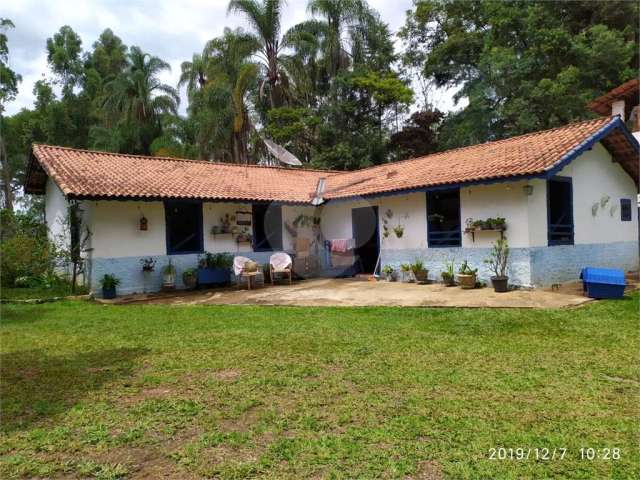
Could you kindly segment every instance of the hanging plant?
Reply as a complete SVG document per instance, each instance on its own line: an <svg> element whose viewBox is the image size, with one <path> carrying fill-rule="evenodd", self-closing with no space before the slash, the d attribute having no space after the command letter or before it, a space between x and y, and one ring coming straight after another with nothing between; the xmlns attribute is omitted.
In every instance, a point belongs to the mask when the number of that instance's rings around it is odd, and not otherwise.
<svg viewBox="0 0 640 480"><path fill-rule="evenodd" d="M402 238L404 233L404 226L400 225L396 225L393 229L394 232L397 238Z"/></svg>

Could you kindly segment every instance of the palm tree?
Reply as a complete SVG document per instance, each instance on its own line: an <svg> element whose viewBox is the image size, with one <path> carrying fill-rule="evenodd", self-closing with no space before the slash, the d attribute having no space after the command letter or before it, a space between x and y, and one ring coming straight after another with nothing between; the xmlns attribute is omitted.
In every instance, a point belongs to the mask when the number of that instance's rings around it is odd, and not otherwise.
<svg viewBox="0 0 640 480"><path fill-rule="evenodd" d="M202 69L205 82L194 97L190 99L190 113L198 118L199 129L198 136L201 151L224 160L230 158L237 163L248 163L248 141L251 125L246 99L248 93L255 84L259 67L249 60L261 46L256 38L240 29L234 30L225 27L223 35L208 42L202 53L203 64Z"/></svg>
<svg viewBox="0 0 640 480"><path fill-rule="evenodd" d="M206 58L200 54L193 54L192 60L183 62L181 65L181 75L178 84L178 89L185 85L187 86L187 94L190 99L196 91L203 88L206 82L206 76L205 72L206 68Z"/></svg>
<svg viewBox="0 0 640 480"><path fill-rule="evenodd" d="M345 41L345 35L348 34L352 41L357 38L356 32L367 29L373 15L365 0L310 0L307 8L314 16L323 18L325 24L323 48L326 61L328 74L332 77L341 70L346 69L350 62L350 55L344 45Z"/></svg>
<svg viewBox="0 0 640 480"><path fill-rule="evenodd" d="M228 12L236 12L242 14L246 17L253 29L260 46L259 53L265 69L266 81L269 91L269 102L272 109L283 104L283 83L287 81L281 68L281 51L284 45L280 37L281 29L281 8L284 0L230 0L228 7ZM260 89L262 93L264 85L264 81Z"/></svg>
<svg viewBox="0 0 640 480"><path fill-rule="evenodd" d="M174 88L161 82L158 77L163 71L170 70L170 65L159 58L145 53L138 47L133 46L127 55L128 65L123 73L105 85L106 98L104 104L109 119L112 124L125 124L127 129L132 129L128 133L133 135L133 150L143 153L149 153L149 147L154 138L160 134L161 128L160 120L163 115L170 114L176 115L179 101L178 93Z"/></svg>

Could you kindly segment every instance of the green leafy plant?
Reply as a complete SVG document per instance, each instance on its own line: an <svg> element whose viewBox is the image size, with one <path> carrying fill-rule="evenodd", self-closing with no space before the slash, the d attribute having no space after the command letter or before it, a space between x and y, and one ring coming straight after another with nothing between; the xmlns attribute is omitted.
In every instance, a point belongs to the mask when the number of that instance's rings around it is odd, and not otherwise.
<svg viewBox="0 0 640 480"><path fill-rule="evenodd" d="M213 268L228 269L232 267L233 263L233 256L228 253L219 253L213 254L209 252L206 252L203 257L200 258L198 264L199 268Z"/></svg>
<svg viewBox="0 0 640 480"><path fill-rule="evenodd" d="M400 225L396 225L393 229L394 232L397 238L402 238L404 233L404 226Z"/></svg>
<svg viewBox="0 0 640 480"><path fill-rule="evenodd" d="M382 268L382 272L386 277L391 276L394 272L394 268L390 265L386 265Z"/></svg>
<svg viewBox="0 0 640 480"><path fill-rule="evenodd" d="M100 279L100 283L102 287L102 288L107 289L107 290L115 288L119 285L121 281L116 277L112 274L106 274Z"/></svg>
<svg viewBox="0 0 640 480"><path fill-rule="evenodd" d="M162 272L165 275L175 275L176 271L176 269L175 267L170 260L168 264L163 267Z"/></svg>
<svg viewBox="0 0 640 480"><path fill-rule="evenodd" d="M461 265L459 269L458 273L462 275L476 275L478 270L476 267L476 269L472 269L469 264L467 260L464 260Z"/></svg>
<svg viewBox="0 0 640 480"><path fill-rule="evenodd" d="M402 263L400 266L400 270L405 273L411 272L412 268L410 263Z"/></svg>
<svg viewBox="0 0 640 480"><path fill-rule="evenodd" d="M183 278L186 277L192 277L197 275L197 269L195 268L188 268L184 270L183 274Z"/></svg>
<svg viewBox="0 0 640 480"><path fill-rule="evenodd" d="M495 277L499 278L503 278L507 276L508 264L508 259L510 251L507 240L505 239L498 239L494 244L488 258L483 261L487 264L489 269L493 272Z"/></svg>
<svg viewBox="0 0 640 480"><path fill-rule="evenodd" d="M455 275L455 265L453 260L445 262L445 266L441 274L443 280L445 284L451 285L454 283Z"/></svg>
<svg viewBox="0 0 640 480"><path fill-rule="evenodd" d="M424 264L424 262L420 259L416 259L412 265L411 263L411 271L415 274L423 272L426 270Z"/></svg>

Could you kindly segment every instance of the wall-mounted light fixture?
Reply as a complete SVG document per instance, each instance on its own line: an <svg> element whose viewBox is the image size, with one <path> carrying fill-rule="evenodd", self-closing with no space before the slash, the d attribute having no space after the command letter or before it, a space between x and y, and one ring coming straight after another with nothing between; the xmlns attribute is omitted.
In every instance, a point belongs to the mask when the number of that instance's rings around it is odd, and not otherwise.
<svg viewBox="0 0 640 480"><path fill-rule="evenodd" d="M533 194L534 187L531 185L527 185L523 186L523 191L525 195L530 196Z"/></svg>
<svg viewBox="0 0 640 480"><path fill-rule="evenodd" d="M148 229L148 221L144 215L140 218L139 225L139 229L142 231L147 231Z"/></svg>

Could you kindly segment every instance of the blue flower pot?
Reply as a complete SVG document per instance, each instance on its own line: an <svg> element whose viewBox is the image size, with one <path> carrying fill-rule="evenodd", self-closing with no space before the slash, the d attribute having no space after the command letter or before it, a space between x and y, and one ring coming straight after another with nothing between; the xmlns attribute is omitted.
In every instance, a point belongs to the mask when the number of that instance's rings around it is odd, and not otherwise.
<svg viewBox="0 0 640 480"><path fill-rule="evenodd" d="M109 288L103 287L102 288L102 293L103 299L114 299L116 296L116 288L114 287Z"/></svg>
<svg viewBox="0 0 640 480"><path fill-rule="evenodd" d="M230 282L231 278L229 269L217 268L198 268L197 279L199 285L206 284L226 284Z"/></svg>

